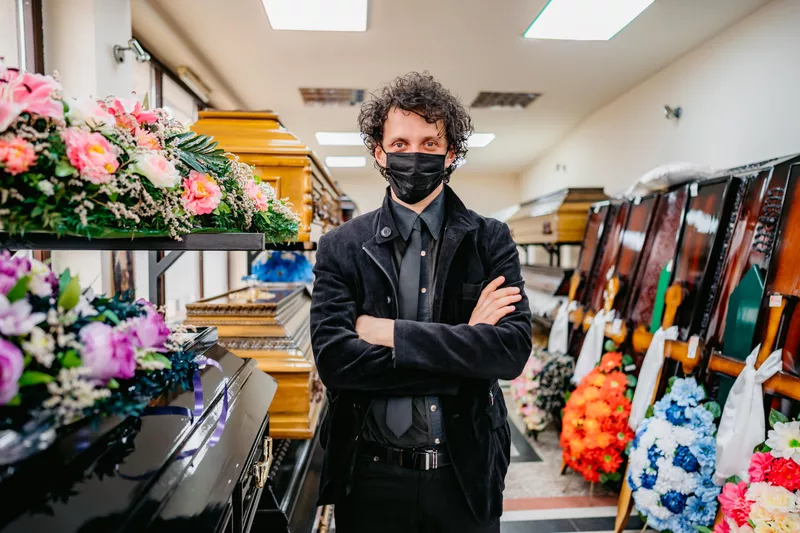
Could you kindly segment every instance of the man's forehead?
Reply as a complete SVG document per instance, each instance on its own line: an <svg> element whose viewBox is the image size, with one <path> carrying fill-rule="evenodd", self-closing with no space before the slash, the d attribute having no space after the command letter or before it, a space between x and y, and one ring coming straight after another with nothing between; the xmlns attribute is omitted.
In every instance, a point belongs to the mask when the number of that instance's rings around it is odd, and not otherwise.
<svg viewBox="0 0 800 533"><path fill-rule="evenodd" d="M401 135L410 133L412 128L416 130L428 130L427 134L442 138L445 134L444 121L440 119L433 123L427 121L421 113L416 111L397 108L393 108L388 115L384 127L384 133L388 135Z"/></svg>

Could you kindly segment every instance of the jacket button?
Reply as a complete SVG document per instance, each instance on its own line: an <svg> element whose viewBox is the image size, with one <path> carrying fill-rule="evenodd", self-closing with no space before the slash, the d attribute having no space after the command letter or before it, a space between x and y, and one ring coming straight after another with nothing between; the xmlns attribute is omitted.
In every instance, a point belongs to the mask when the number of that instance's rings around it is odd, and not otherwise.
<svg viewBox="0 0 800 533"><path fill-rule="evenodd" d="M391 304L392 300L392 298L391 297L387 297L387 303L390 304Z"/></svg>
<svg viewBox="0 0 800 533"><path fill-rule="evenodd" d="M391 230L389 227L383 227L380 233L382 237L386 238L390 236L392 231Z"/></svg>

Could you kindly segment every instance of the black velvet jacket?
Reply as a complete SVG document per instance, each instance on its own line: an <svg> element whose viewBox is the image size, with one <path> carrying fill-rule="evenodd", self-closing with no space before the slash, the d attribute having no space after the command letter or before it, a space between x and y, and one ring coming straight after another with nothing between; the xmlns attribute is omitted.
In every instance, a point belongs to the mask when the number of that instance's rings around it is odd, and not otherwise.
<svg viewBox="0 0 800 533"><path fill-rule="evenodd" d="M311 317L312 344L319 374L328 391L330 406L320 434L325 450L319 504L333 503L351 487L353 466L365 417L374 397L384 395L439 395L444 413L444 427L453 466L476 519L483 524L501 515L504 480L510 459L510 436L505 403L497 379L513 379L521 373L531 351L531 316L521 277L518 251L505 224L470 212L450 188L445 186L447 214L440 252L431 323L397 320L395 327L395 350L361 341L355 331L356 318L363 314L395 320L397 316L397 280L392 261L392 239L397 235L388 206L388 196L379 210L361 216L321 237L317 253ZM501 275L506 277L505 286L519 286L523 297L514 310L494 326L467 324L484 285Z"/></svg>

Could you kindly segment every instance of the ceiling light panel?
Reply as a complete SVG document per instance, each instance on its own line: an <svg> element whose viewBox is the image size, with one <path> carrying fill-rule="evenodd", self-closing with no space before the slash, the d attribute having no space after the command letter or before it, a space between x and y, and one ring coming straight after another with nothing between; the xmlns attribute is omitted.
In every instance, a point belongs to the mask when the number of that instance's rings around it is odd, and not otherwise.
<svg viewBox="0 0 800 533"><path fill-rule="evenodd" d="M316 138L318 143L323 146L364 146L364 141L361 133L357 132L316 132Z"/></svg>
<svg viewBox="0 0 800 533"><path fill-rule="evenodd" d="M321 107L349 107L359 105L364 102L366 90L361 89L320 88L299 88L305 106Z"/></svg>
<svg viewBox="0 0 800 533"><path fill-rule="evenodd" d="M330 156L325 158L326 165L330 168L362 168L366 166L366 157L360 156Z"/></svg>
<svg viewBox="0 0 800 533"><path fill-rule="evenodd" d="M524 93L502 92L487 92L481 91L471 105L472 108L477 109L487 108L494 109L524 109L541 95L538 93Z"/></svg>
<svg viewBox="0 0 800 533"><path fill-rule="evenodd" d="M601 41L610 39L637 17L652 4L654 0L551 0L546 6L524 34L524 38L541 39L580 40Z"/></svg>
<svg viewBox="0 0 800 533"><path fill-rule="evenodd" d="M485 147L489 144L494 140L496 136L492 133L473 133L468 140L468 148L481 148Z"/></svg>
<svg viewBox="0 0 800 533"><path fill-rule="evenodd" d="M367 28L367 14L368 0L262 0L265 9L271 26L273 30L324 31L355 32L364 32Z"/></svg>

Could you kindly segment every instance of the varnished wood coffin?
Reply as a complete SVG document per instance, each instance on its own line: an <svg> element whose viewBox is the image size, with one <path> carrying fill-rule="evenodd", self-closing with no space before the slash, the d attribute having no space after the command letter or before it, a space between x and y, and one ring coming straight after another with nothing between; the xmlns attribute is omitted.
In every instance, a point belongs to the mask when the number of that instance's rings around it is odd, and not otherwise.
<svg viewBox="0 0 800 533"><path fill-rule="evenodd" d="M305 242L314 242L325 232L342 223L341 192L332 180L328 171L318 160L312 151L282 125L277 115L269 112L217 111L201 111L198 120L192 127L194 132L213 136L221 148L239 157L240 161L255 166L255 173L275 188L279 198L288 198L301 218L298 241Z"/></svg>
<svg viewBox="0 0 800 533"><path fill-rule="evenodd" d="M308 439L312 437L321 406L322 386L316 375L312 354L309 324L310 295L304 286L269 284L237 290L187 305L187 323L197 326L217 326L219 333L219 343L238 356L256 360L259 369L269 374L278 381L278 390L269 410L271 436L278 439Z"/></svg>

